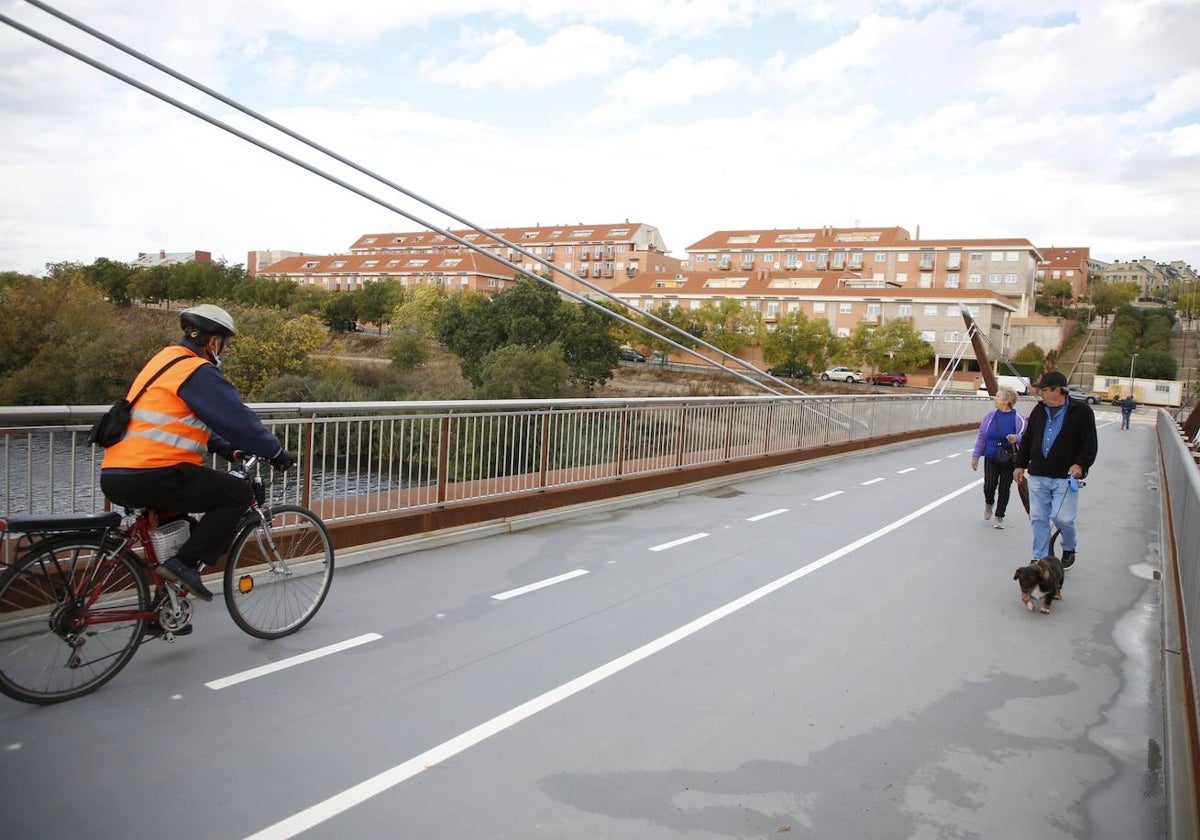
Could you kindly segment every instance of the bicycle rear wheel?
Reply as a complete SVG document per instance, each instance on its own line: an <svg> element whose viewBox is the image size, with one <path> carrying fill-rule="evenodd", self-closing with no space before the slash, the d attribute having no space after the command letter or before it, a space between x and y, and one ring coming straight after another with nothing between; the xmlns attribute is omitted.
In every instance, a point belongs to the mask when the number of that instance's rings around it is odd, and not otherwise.
<svg viewBox="0 0 1200 840"><path fill-rule="evenodd" d="M150 611L149 589L136 562L130 555L113 556L117 546L98 535L85 533L49 539L36 546L0 575L0 692L26 703L52 704L90 693L114 677L130 661L140 643L144 627L143 615Z"/></svg>
<svg viewBox="0 0 1200 840"><path fill-rule="evenodd" d="M227 607L235 623L248 634L265 639L279 638L299 630L316 614L328 594L334 570L334 552L331 539L321 519L305 508L293 505L280 505L264 511L269 526L254 520L237 535L229 555L224 577L224 595Z"/></svg>

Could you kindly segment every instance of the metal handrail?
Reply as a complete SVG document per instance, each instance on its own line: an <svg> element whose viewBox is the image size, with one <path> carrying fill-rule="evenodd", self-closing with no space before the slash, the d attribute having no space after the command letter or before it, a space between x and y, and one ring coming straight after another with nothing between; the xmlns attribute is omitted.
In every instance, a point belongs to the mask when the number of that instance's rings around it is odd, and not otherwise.
<svg viewBox="0 0 1200 840"><path fill-rule="evenodd" d="M272 478L271 501L303 503L333 521L491 500L675 470L783 455L799 450L842 445L976 422L981 414L979 398L972 395L765 396L254 404L250 406L299 458L299 470ZM0 408L0 513L92 512L106 506L98 484L103 452L86 444L87 430L107 406L24 406Z"/></svg>

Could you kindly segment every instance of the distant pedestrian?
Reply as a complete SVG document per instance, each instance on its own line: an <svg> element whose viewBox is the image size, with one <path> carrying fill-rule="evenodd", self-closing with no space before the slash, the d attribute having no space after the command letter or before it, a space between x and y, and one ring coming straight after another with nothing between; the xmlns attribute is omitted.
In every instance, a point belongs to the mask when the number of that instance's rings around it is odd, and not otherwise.
<svg viewBox="0 0 1200 840"><path fill-rule="evenodd" d="M1136 407L1136 403L1131 394L1123 399L1120 404L1121 408L1122 422L1121 429L1125 430L1129 429L1131 416Z"/></svg>
<svg viewBox="0 0 1200 840"><path fill-rule="evenodd" d="M984 463L984 480L983 491L985 500L984 519L989 521L995 515L994 528L1002 530L1010 495L1015 463L1015 448L1020 442L1028 422L1015 409L1017 395L1014 389L1001 385L994 398L995 408L987 413L981 423L972 455L971 468L976 471L981 457Z"/></svg>
<svg viewBox="0 0 1200 840"><path fill-rule="evenodd" d="M1049 555L1050 525L1052 520L1060 530L1063 542L1062 566L1069 569L1075 562L1077 545L1076 521L1079 495L1078 487L1097 457L1098 446L1094 412L1085 401L1068 399L1068 384L1065 376L1058 371L1047 371L1033 387L1039 389L1042 400L1031 412L1025 434L1018 447L1014 480L1028 483L1033 533L1032 557L1036 561Z"/></svg>

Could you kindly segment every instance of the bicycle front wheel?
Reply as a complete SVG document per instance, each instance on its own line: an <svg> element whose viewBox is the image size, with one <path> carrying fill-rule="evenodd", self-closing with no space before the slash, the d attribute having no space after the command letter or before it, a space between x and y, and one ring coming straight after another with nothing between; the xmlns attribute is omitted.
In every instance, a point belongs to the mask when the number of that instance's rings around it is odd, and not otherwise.
<svg viewBox="0 0 1200 840"><path fill-rule="evenodd" d="M47 704L64 701L92 692L114 677L130 660L139 646L150 605L148 586L135 560L128 553L116 557L114 543L106 543L99 534L80 534L45 540L0 574L0 692L26 703Z"/></svg>
<svg viewBox="0 0 1200 840"><path fill-rule="evenodd" d="M267 524L253 520L235 538L224 573L224 595L227 607L235 623L248 634L265 639L279 638L299 630L316 614L328 594L334 570L334 549L326 527L317 515L298 505L281 505L263 511Z"/></svg>

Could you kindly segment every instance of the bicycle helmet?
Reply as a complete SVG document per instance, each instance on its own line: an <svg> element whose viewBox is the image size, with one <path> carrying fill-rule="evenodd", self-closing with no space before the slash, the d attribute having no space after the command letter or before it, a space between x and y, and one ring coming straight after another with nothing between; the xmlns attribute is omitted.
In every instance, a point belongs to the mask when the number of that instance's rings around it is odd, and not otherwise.
<svg viewBox="0 0 1200 840"><path fill-rule="evenodd" d="M210 304L203 304L184 310L180 314L180 322L186 336L195 340L201 340L207 336L216 335L231 337L236 334L234 322L228 312L217 306Z"/></svg>

